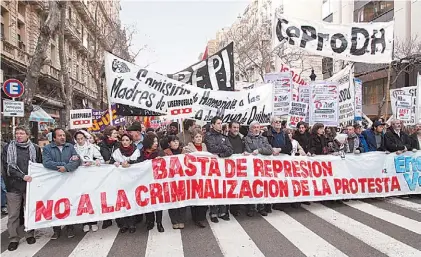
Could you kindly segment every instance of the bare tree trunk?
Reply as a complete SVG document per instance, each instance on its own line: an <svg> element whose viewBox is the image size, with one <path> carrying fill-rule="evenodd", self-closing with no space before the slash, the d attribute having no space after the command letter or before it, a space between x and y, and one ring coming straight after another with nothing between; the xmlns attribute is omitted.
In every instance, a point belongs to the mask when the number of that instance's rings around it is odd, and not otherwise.
<svg viewBox="0 0 421 257"><path fill-rule="evenodd" d="M25 116L24 121L25 125L29 125L29 117L33 109L32 101L39 84L38 81L40 74L41 69L47 56L47 50L49 50L50 42L51 38L57 33L59 22L59 11L57 1L49 1L49 11L47 19L44 23L40 28L40 35L39 35L35 51L32 57L29 65L27 69L27 73L25 79L23 83L25 87L25 94L23 99L25 107Z"/></svg>
<svg viewBox="0 0 421 257"><path fill-rule="evenodd" d="M65 119L63 120L66 122L61 124L65 124L65 128L69 129L70 113L71 108L72 110L73 102L73 86L70 81L65 50L65 38L64 38L66 22L66 18L67 2L62 0L59 5L60 10L59 45L59 57L61 69L60 71L61 75L61 98L65 101L64 118L62 115L61 120Z"/></svg>

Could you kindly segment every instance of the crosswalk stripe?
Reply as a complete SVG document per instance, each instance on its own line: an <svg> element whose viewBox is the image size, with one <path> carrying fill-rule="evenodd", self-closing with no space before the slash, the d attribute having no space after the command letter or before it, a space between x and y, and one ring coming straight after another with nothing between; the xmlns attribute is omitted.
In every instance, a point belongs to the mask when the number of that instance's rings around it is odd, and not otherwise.
<svg viewBox="0 0 421 257"><path fill-rule="evenodd" d="M416 221L395 213L389 211L384 209L382 209L367 203L359 201L353 202L343 202L349 206L376 217L386 221L418 234L421 234L421 222Z"/></svg>
<svg viewBox="0 0 421 257"><path fill-rule="evenodd" d="M166 256L179 257L177 256L184 257L183 248L181 234L180 230L172 228L172 225L169 216L168 211L164 211L162 223L165 229L165 232L161 233L157 231L156 227L152 230L149 231L147 246L145 257L159 257Z"/></svg>
<svg viewBox="0 0 421 257"><path fill-rule="evenodd" d="M393 204L397 205L401 207L407 208L418 212L421 212L421 204L420 204L410 201L397 198L386 198L386 201Z"/></svg>
<svg viewBox="0 0 421 257"><path fill-rule="evenodd" d="M238 222L233 216L230 221L225 221L221 220L219 223L215 223L211 222L209 216L207 216L208 222L215 237L218 243L224 256L253 256L264 257L264 255Z"/></svg>
<svg viewBox="0 0 421 257"><path fill-rule="evenodd" d="M104 230L100 229L96 232L91 231L87 233L75 248L69 256L70 257L86 256L87 257L98 257L107 256L119 231L118 226L114 226Z"/></svg>
<svg viewBox="0 0 421 257"><path fill-rule="evenodd" d="M2 233L7 230L7 228L8 216L4 216L6 217L1 218L1 233Z"/></svg>
<svg viewBox="0 0 421 257"><path fill-rule="evenodd" d="M365 225L329 208L327 208L317 203L315 203L310 206L302 206L302 207L323 219L368 244L391 257L395 256L397 257L404 256L408 257L411 256L416 257L421 256L421 252L407 245Z"/></svg>
<svg viewBox="0 0 421 257"><path fill-rule="evenodd" d="M287 214L283 212L276 212L263 218L266 220L273 226L305 254L308 256L329 257L346 257L347 255L342 252L320 237Z"/></svg>
<svg viewBox="0 0 421 257"><path fill-rule="evenodd" d="M35 244L30 245L26 243L25 239L21 239L20 242L18 249L14 251L9 251L7 250L0 255L3 257L29 257L33 256L40 250L49 242L51 237L53 233L51 229L45 228L47 229L41 229L36 231L36 236L37 240Z"/></svg>

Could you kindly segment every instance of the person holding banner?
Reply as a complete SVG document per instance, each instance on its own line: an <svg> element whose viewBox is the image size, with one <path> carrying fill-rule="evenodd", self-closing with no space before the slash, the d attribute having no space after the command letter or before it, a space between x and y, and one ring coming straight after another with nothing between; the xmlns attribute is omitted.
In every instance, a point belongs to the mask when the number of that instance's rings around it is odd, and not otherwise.
<svg viewBox="0 0 421 257"><path fill-rule="evenodd" d="M412 141L412 148L414 149L421 150L421 123L417 123L415 127L415 131L410 137L410 138Z"/></svg>
<svg viewBox="0 0 421 257"><path fill-rule="evenodd" d="M371 129L364 130L362 133L367 143L368 147L368 152L377 151L385 151L384 138L385 133L384 132L384 128L385 124L380 121L375 121Z"/></svg>
<svg viewBox="0 0 421 257"><path fill-rule="evenodd" d="M177 137L179 138L181 146L185 146L190 142L192 141L191 134L194 129L195 129L195 121L190 119L187 119L183 121L183 131L178 134Z"/></svg>
<svg viewBox="0 0 421 257"><path fill-rule="evenodd" d="M205 143L207 148L209 152L223 158L224 157L230 157L233 153L233 149L227 137L228 136L223 135L222 126L222 118L216 116L211 119L211 126L210 131L206 133L205 139ZM228 210L228 206L224 205L220 205L216 206L210 206L210 213L211 221L218 224L218 217L226 221L230 220Z"/></svg>
<svg viewBox="0 0 421 257"><path fill-rule="evenodd" d="M268 130L262 133L262 136L267 138L267 140L271 146L273 150L273 154L276 155L280 153L282 153L290 155L292 150L292 145L290 140L283 130L282 126L282 122L279 117L278 117L273 116L271 121L271 125L268 129Z"/></svg>
<svg viewBox="0 0 421 257"><path fill-rule="evenodd" d="M153 132L148 132L145 136L143 142L143 148L141 152L140 160L141 162L154 159L158 157L158 139L157 135ZM154 212L146 213L146 220L147 230L152 230L154 227L155 221L156 223L158 232L164 232L164 228L162 224L162 219L163 211L158 211Z"/></svg>
<svg viewBox="0 0 421 257"><path fill-rule="evenodd" d="M285 131L291 141L292 147L291 155L294 156L305 156L306 154L304 150L301 146L297 140L293 139L293 130L291 129L286 129L286 131Z"/></svg>
<svg viewBox="0 0 421 257"><path fill-rule="evenodd" d="M385 140L385 147L387 151L391 152L395 152L396 154L400 154L407 151L412 149L411 141L409 137L406 133L402 131L402 122L399 120L393 119L391 122L391 126L387 132L386 131L384 142Z"/></svg>
<svg viewBox="0 0 421 257"><path fill-rule="evenodd" d="M328 154L328 149L327 140L324 134L324 125L321 123L315 123L312 128L311 133L309 144L309 150L307 154L309 156L321 155L325 155Z"/></svg>
<svg viewBox="0 0 421 257"><path fill-rule="evenodd" d="M18 234L18 230L21 225L20 220L21 207L25 205L26 197L26 190L27 182L32 182L32 177L28 175L28 171L29 161L36 163L42 163L41 149L29 140L30 134L30 130L23 127L17 127L15 131L15 140L12 140L9 144L4 147L2 155L2 177L4 180L6 187L6 192L8 215L7 229L9 234L10 242L8 246L8 251L13 251L17 249L19 244L20 238ZM34 236L34 230L30 230L26 232L26 240L28 244L33 244L37 241Z"/></svg>
<svg viewBox="0 0 421 257"><path fill-rule="evenodd" d="M121 143L119 147L113 153L109 163L113 164L117 167L122 166L120 167L127 168L132 164L140 162L140 153L139 149L137 149L133 143L132 137L128 134L124 134L121 138ZM127 230L130 233L134 233L136 230L136 223L135 216L128 216L126 217L115 219L120 228L120 233L125 233Z"/></svg>
<svg viewBox="0 0 421 257"><path fill-rule="evenodd" d="M186 154L199 151L202 152L207 152L207 150L206 146L203 142L203 133L201 129L197 128L192 131L192 142L189 142L183 149L182 154ZM197 226L201 228L205 228L206 226L206 214L208 207L206 206L191 206L191 212L192 218L194 222Z"/></svg>
<svg viewBox="0 0 421 257"><path fill-rule="evenodd" d="M249 126L249 131L248 135L244 138L245 148L245 152L255 155L259 154L263 155L267 155L278 154L282 150L275 151L269 143L267 138L260 134L260 123L256 121L252 121ZM257 211L263 216L267 216L269 211L271 213L271 204L257 204ZM248 208L247 215L252 217L256 211L256 206L253 204L251 204L247 206Z"/></svg>
<svg viewBox="0 0 421 257"><path fill-rule="evenodd" d="M364 152L364 149L361 141L359 136L355 131L355 127L352 125L348 125L347 128L347 138L344 145L345 153L351 153L358 154Z"/></svg>
<svg viewBox="0 0 421 257"><path fill-rule="evenodd" d="M297 141L301 146L306 154L308 153L309 142L310 138L310 133L308 132L308 128L307 124L303 122L299 122L297 125L297 129L294 134L293 137L293 139L297 140Z"/></svg>
<svg viewBox="0 0 421 257"><path fill-rule="evenodd" d="M53 132L53 140L55 141L47 145L43 149L43 166L48 169L57 171L62 173L67 172L72 172L76 170L81 164L81 160L75 149L73 145L67 142L66 141L66 134L64 130L60 128L56 128ZM53 227L54 233L51 239L58 239L61 234L61 226ZM67 225L67 235L69 239L75 237L73 225Z"/></svg>
<svg viewBox="0 0 421 257"><path fill-rule="evenodd" d="M135 145L138 150L142 150L143 146L142 141L143 143L144 137L145 136L141 133L144 128L140 122L133 122L133 124L129 127L127 129L133 139Z"/></svg>

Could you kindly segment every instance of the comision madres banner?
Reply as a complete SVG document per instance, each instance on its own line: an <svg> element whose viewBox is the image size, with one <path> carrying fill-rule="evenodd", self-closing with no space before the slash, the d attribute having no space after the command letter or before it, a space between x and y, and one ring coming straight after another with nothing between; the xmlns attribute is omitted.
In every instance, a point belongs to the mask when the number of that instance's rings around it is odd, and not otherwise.
<svg viewBox="0 0 421 257"><path fill-rule="evenodd" d="M300 157L282 156L253 156L235 155L229 158L219 158L206 153L170 156L132 165L128 168L117 168L111 164L101 167L81 167L74 172L64 173L45 169L41 164L30 164L30 173L34 180L27 187L26 229L32 229L110 219L154 211L193 205L245 204L260 203L295 202L341 199L385 197L390 195L421 194L421 151L399 155L376 152L357 155L348 155L343 159L337 156Z"/></svg>

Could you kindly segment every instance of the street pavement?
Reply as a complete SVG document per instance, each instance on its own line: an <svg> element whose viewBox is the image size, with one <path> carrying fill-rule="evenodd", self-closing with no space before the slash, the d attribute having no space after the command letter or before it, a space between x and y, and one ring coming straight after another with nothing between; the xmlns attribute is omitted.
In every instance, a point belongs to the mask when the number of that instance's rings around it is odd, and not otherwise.
<svg viewBox="0 0 421 257"><path fill-rule="evenodd" d="M80 225L75 227L76 237L69 239L64 235L57 240L50 240L52 229L42 229L36 231L37 243L29 246L23 238L18 249L12 252L7 251L8 241L6 228L7 217L1 218L1 257L23 257L38 256L53 257L79 256L83 257L120 256L176 257L181 256L201 257L236 256L242 257L261 256L287 256L292 257L315 256L329 256L334 257L351 256L355 257L384 256L421 257L421 198L388 198L384 199L371 199L345 202L341 203L335 202L312 203L296 209L287 207L282 211L274 211L266 217L258 215L251 218L243 214L228 221L221 220L216 224L208 221L208 227L201 229L195 226L189 217L184 230L172 230L168 213L164 212L163 224L166 232L160 233L155 229L148 233L144 222L139 225L135 234L120 234L116 225L96 232L83 233Z"/></svg>

